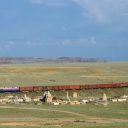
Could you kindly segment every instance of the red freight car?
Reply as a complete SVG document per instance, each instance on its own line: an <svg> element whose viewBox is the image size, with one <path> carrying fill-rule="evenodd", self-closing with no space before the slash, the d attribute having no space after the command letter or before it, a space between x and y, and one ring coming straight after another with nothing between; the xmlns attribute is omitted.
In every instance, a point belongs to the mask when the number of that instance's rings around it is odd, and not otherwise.
<svg viewBox="0 0 128 128"><path fill-rule="evenodd" d="M33 88L33 86L27 86L23 87L19 87L19 88L21 92L26 91L34 91Z"/></svg>
<svg viewBox="0 0 128 128"><path fill-rule="evenodd" d="M72 84L72 89L75 90L79 90L80 89L80 85L75 85L73 86Z"/></svg>
<svg viewBox="0 0 128 128"><path fill-rule="evenodd" d="M42 91L46 91L47 90L47 86L42 86Z"/></svg>
<svg viewBox="0 0 128 128"><path fill-rule="evenodd" d="M68 85L68 89L71 90L73 90L73 85Z"/></svg>
<svg viewBox="0 0 128 128"><path fill-rule="evenodd" d="M80 89L88 89L90 86L91 85L80 85Z"/></svg>
<svg viewBox="0 0 128 128"><path fill-rule="evenodd" d="M128 87L128 83L122 83L121 82L120 87Z"/></svg>
<svg viewBox="0 0 128 128"><path fill-rule="evenodd" d="M52 90L58 90L58 86L50 86L49 89Z"/></svg>
<svg viewBox="0 0 128 128"><path fill-rule="evenodd" d="M64 88L64 90L70 90L70 85L66 85L62 88Z"/></svg>
<svg viewBox="0 0 128 128"><path fill-rule="evenodd" d="M33 86L33 90L36 91L42 91L43 90L43 86Z"/></svg>
<svg viewBox="0 0 128 128"><path fill-rule="evenodd" d="M58 86L58 90L64 90L64 86Z"/></svg>
<svg viewBox="0 0 128 128"><path fill-rule="evenodd" d="M97 84L95 87L96 89L101 88L105 88L105 85L101 84Z"/></svg>

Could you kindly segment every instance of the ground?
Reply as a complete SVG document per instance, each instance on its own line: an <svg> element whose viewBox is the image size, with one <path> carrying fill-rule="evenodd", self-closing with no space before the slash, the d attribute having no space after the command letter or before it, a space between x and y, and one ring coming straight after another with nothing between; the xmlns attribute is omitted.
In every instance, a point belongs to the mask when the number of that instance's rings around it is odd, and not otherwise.
<svg viewBox="0 0 128 128"><path fill-rule="evenodd" d="M94 105L71 106L68 105L64 106L41 105L37 106L31 104L27 105L1 105L0 108L0 126L3 128L7 126L9 128L22 126L23 128L27 127L38 128L65 128L114 128L112 127L121 128L127 128L128 126L128 108L127 110L128 104L126 103L111 103L113 104L109 104L106 108L101 105L96 106Z"/></svg>
<svg viewBox="0 0 128 128"><path fill-rule="evenodd" d="M14 105L0 105L0 128L128 128L128 102L124 103L112 103L105 107L101 105L97 105L91 104L77 106L65 105L58 106L48 105L36 105L32 104ZM14 64L0 65L0 87L7 86L23 86L50 85L81 84L92 84L103 83L124 82L128 82L128 62L122 62L120 63L63 63L57 64L53 63L49 64L45 63L46 64L21 64L23 65ZM108 97L112 96L116 96L125 94L128 95L128 88L124 88L120 89L109 89L101 90L103 89L93 90L83 90L78 94L78 99L80 94L82 97L93 96L97 96L101 97L103 93L106 93ZM57 96L66 97L66 91L52 91L51 93ZM37 92L30 94L32 96L37 95ZM74 89L73 91L69 92L69 96L73 94ZM0 94L1 98L6 94ZM43 92L38 92L40 96ZM19 93L15 95L22 95L22 93ZM77 92L79 90L74 90Z"/></svg>
<svg viewBox="0 0 128 128"><path fill-rule="evenodd" d="M105 63L53 63L33 64L12 64L0 65L0 86L23 86L50 85L69 85L90 84L104 83L123 82L128 82L128 62L124 62L116 63L109 62Z"/></svg>

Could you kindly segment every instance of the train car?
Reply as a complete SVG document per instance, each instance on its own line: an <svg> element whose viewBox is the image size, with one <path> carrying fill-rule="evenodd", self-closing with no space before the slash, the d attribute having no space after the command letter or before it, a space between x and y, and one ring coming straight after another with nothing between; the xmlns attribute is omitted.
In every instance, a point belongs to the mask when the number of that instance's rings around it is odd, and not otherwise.
<svg viewBox="0 0 128 128"><path fill-rule="evenodd" d="M44 87L43 89L43 86L33 86L33 91L43 91Z"/></svg>
<svg viewBox="0 0 128 128"><path fill-rule="evenodd" d="M56 86L46 86L46 90L56 90Z"/></svg>
<svg viewBox="0 0 128 128"><path fill-rule="evenodd" d="M19 87L0 87L0 92L19 92L20 91Z"/></svg>
<svg viewBox="0 0 128 128"><path fill-rule="evenodd" d="M128 83L122 83L121 82L120 87L128 87Z"/></svg>
<svg viewBox="0 0 128 128"><path fill-rule="evenodd" d="M88 89L90 86L91 85L80 85L80 89Z"/></svg>
<svg viewBox="0 0 128 128"><path fill-rule="evenodd" d="M120 87L128 87L128 83L115 83L115 86Z"/></svg>
<svg viewBox="0 0 128 128"><path fill-rule="evenodd" d="M72 89L75 90L79 90L80 89L80 85L72 85Z"/></svg>
<svg viewBox="0 0 128 128"><path fill-rule="evenodd" d="M76 90L80 89L80 86L78 85L64 85L62 86L58 86L58 90Z"/></svg>
<svg viewBox="0 0 128 128"><path fill-rule="evenodd" d="M65 90L65 86L58 86L58 90Z"/></svg>
<svg viewBox="0 0 128 128"><path fill-rule="evenodd" d="M33 88L33 86L22 86L24 87L19 87L19 89L21 92L28 91L34 91Z"/></svg>
<svg viewBox="0 0 128 128"><path fill-rule="evenodd" d="M70 88L70 86L68 85L63 85L62 88L64 90L69 90Z"/></svg>

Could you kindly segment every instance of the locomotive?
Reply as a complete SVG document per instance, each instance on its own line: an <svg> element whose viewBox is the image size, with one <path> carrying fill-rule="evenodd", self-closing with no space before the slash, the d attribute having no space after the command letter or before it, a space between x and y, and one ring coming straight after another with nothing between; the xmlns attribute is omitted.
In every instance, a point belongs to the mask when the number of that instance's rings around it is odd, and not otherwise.
<svg viewBox="0 0 128 128"><path fill-rule="evenodd" d="M19 92L20 90L20 88L18 87L0 87L0 92Z"/></svg>

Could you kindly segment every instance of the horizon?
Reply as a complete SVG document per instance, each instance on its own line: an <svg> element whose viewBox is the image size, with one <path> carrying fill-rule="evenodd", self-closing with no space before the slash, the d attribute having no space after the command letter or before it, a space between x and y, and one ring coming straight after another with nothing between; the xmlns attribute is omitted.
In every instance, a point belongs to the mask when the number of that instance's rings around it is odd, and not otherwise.
<svg viewBox="0 0 128 128"><path fill-rule="evenodd" d="M87 57L73 56L65 56L51 57L40 57L26 56L0 56L0 58L10 58L15 59L22 58L26 59L26 58L30 59L28 58L35 59L39 59L54 60L59 59L64 57L65 58L71 58L71 59L75 58L78 59L76 58L86 59L84 60L89 59L95 59L100 61L101 59L101 61L112 62L128 62L127 60L128 58L125 59L120 57L120 58L105 57L104 58L96 57L97 58L91 57Z"/></svg>
<svg viewBox="0 0 128 128"><path fill-rule="evenodd" d="M7 57L23 57L52 58L56 58L64 56L69 57L95 58L108 59L106 60L117 61L128 61L128 24L128 0L121 1L111 0L105 0L101 1L97 0L53 0L24 0L20 1L14 0L5 0L0 2L0 14L1 18L0 23L0 56Z"/></svg>

